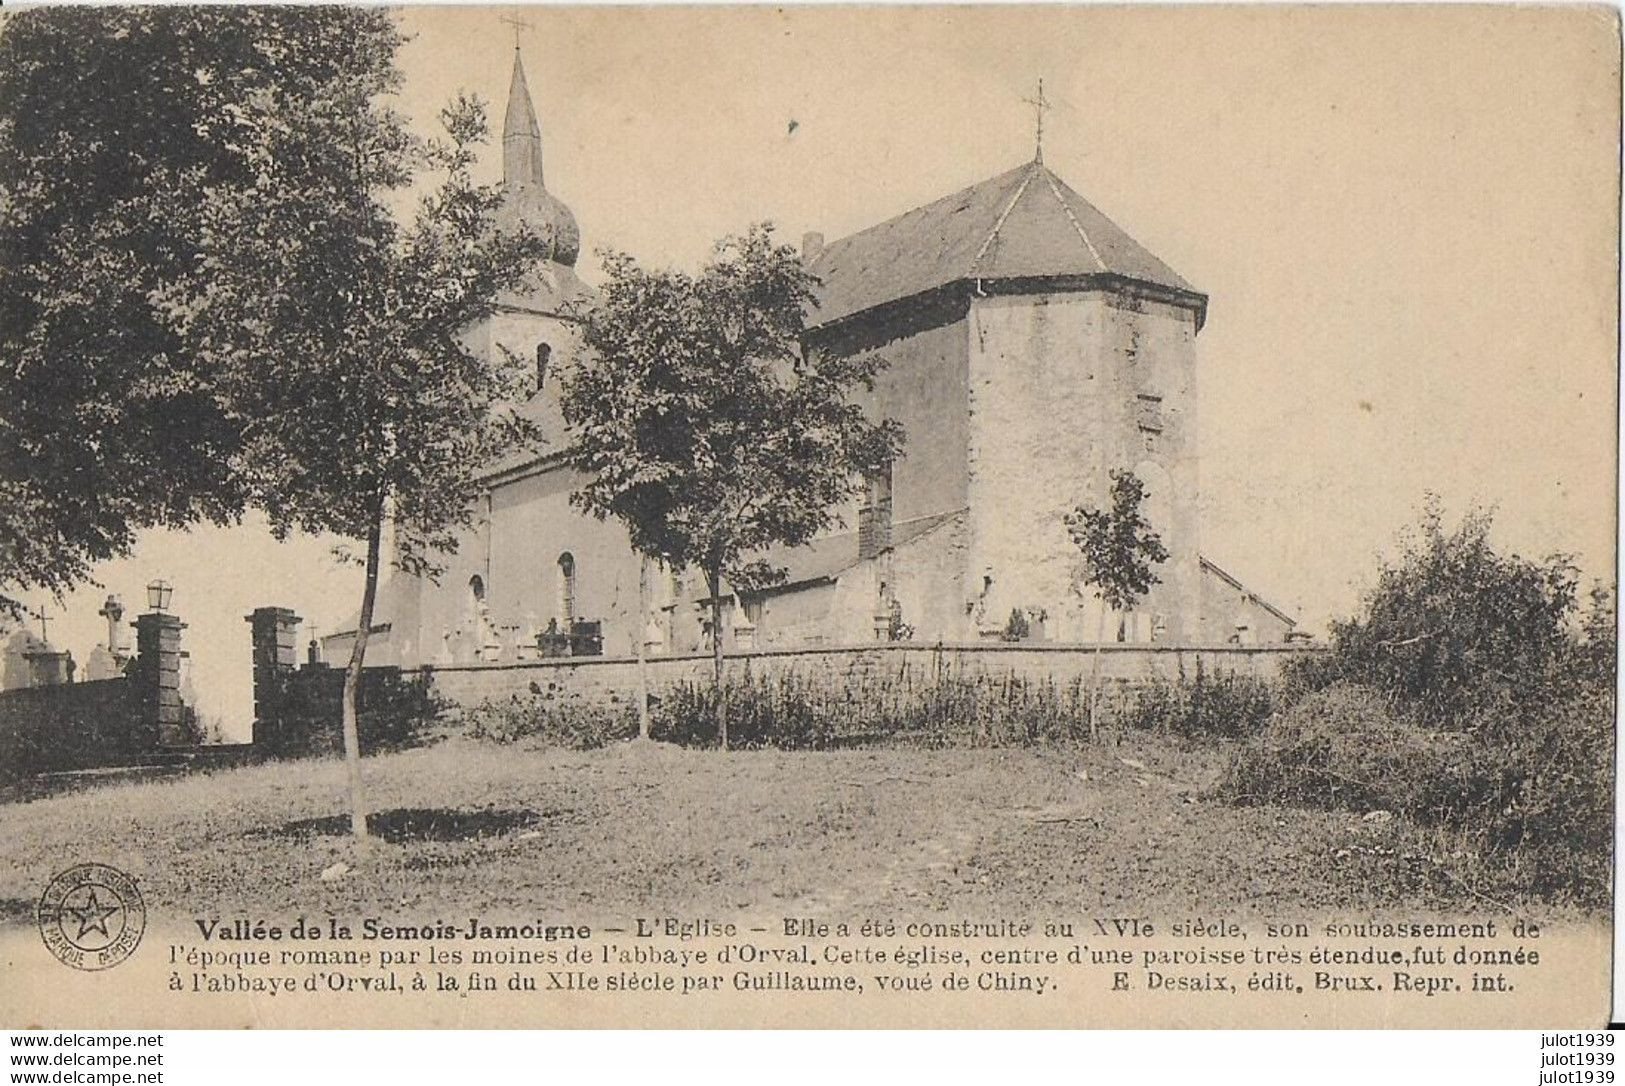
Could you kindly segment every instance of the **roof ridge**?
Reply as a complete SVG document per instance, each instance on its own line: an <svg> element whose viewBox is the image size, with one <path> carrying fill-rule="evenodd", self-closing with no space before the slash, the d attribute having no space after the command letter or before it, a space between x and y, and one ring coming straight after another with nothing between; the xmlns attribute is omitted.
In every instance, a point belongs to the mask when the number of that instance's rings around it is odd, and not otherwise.
<svg viewBox="0 0 1625 1086"><path fill-rule="evenodd" d="M1207 556L1198 553L1199 564L1206 567L1248 598L1291 626L1296 628L1297 620L1261 597L1258 593L1250 589L1232 574L1228 572Z"/></svg>
<svg viewBox="0 0 1625 1086"><path fill-rule="evenodd" d="M924 217L936 209L964 199L982 187L1009 175L1012 179L1022 171L1022 167L1015 167L991 178L965 186L876 222L871 223L852 232L830 240L823 248L820 257L852 242L879 231L895 227L904 220Z"/></svg>
<svg viewBox="0 0 1625 1086"><path fill-rule="evenodd" d="M1047 168L1044 172L1046 181L1052 194L1060 205L1065 215L1102 271L1109 270L1106 263L1077 218L1069 204L1060 191L1053 174Z"/></svg>
<svg viewBox="0 0 1625 1086"><path fill-rule="evenodd" d="M1011 213L1031 182L1035 170L1029 167L1003 211L996 219L990 231L970 263L968 271L973 277L978 266ZM1039 163L1035 160L1032 167L1038 167Z"/></svg>

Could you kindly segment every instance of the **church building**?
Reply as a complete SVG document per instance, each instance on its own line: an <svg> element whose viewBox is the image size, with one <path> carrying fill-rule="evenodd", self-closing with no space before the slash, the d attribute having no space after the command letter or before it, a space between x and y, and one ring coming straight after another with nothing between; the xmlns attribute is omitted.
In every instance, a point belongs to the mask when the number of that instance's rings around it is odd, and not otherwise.
<svg viewBox="0 0 1625 1086"><path fill-rule="evenodd" d="M724 636L729 649L785 649L891 640L957 643L1002 640L1093 644L1102 606L1077 580L1078 553L1063 520L1076 505L1104 506L1112 469L1131 469L1146 486L1144 513L1169 552L1158 583L1134 612L1104 616L1108 641L1206 646L1279 643L1290 637L1295 622L1203 556L1200 543L1196 347L1209 299L1035 159L838 241L807 235L803 257L820 283L818 305L808 317L807 350L879 354L886 361L865 409L903 424L905 449L886 476L869 480L831 535L767 557L788 572L784 583L761 595L726 597ZM568 441L555 371L582 350L577 321L595 294L574 272L581 237L572 212L544 183L541 131L516 51L503 135L504 222L525 222L551 242L541 289L503 302L497 314L470 333L478 350L511 352L534 362L534 395L526 407L556 441L547 453L494 464L474 497L476 522L436 583L394 571L382 587L368 662L419 666L571 655L632 655L641 636L650 654L702 652L709 618L702 577L655 571L647 620L640 619L640 565L621 526L586 515L569 503L581 477L563 460ZM353 632L325 638L327 659L344 659Z"/></svg>

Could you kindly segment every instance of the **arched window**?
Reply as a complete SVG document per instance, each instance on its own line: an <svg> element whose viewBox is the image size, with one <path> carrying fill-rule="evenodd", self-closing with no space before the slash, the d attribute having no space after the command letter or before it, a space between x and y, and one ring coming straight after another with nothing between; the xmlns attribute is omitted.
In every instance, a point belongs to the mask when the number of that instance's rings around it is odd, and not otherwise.
<svg viewBox="0 0 1625 1086"><path fill-rule="evenodd" d="M535 351L535 389L537 393L542 392L550 360L552 347L544 342L537 344Z"/></svg>
<svg viewBox="0 0 1625 1086"><path fill-rule="evenodd" d="M559 578L559 598L558 613L561 632L569 633L576 620L576 565L572 554L565 552L558 558Z"/></svg>
<svg viewBox="0 0 1625 1086"><path fill-rule="evenodd" d="M480 575L476 574L470 578L469 585L471 600L475 605L483 601L485 597L485 587L483 579Z"/></svg>

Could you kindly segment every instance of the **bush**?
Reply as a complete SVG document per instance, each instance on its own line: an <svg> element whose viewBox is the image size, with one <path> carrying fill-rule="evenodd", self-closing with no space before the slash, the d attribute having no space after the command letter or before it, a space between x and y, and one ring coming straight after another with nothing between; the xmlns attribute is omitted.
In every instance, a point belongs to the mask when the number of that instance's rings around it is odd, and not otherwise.
<svg viewBox="0 0 1625 1086"><path fill-rule="evenodd" d="M1399 561L1381 570L1376 588L1366 597L1363 617L1331 624L1331 652L1289 663L1284 677L1289 691L1306 692L1344 681L1368 685L1395 699L1429 724L1452 728L1492 703L1536 704L1547 699L1565 664L1574 640L1567 624L1575 605L1576 574L1568 558L1559 554L1538 562L1497 554L1490 544L1491 514L1471 511L1453 531L1446 530L1437 500L1430 499L1418 527L1403 540Z"/></svg>
<svg viewBox="0 0 1625 1086"><path fill-rule="evenodd" d="M1218 788L1219 794L1238 803L1281 803L1360 812L1388 810L1433 833L1432 860L1465 886L1593 905L1605 904L1611 890L1613 696L1597 688L1516 713L1503 709L1458 731L1433 728L1374 687L1339 682L1309 694L1268 721L1262 733L1235 753Z"/></svg>
<svg viewBox="0 0 1625 1086"><path fill-rule="evenodd" d="M791 672L737 677L728 685L730 744L742 748L772 747L789 750L815 750L879 742L934 748L1075 745L1088 739L1088 690L1080 678L1067 683L1009 675L968 675L927 672L905 666L892 670L842 675ZM1186 737L1254 735L1272 705L1268 684L1254 678L1224 674L1210 677L1199 670L1195 679L1119 688L1107 697L1107 716L1138 728ZM691 682L671 687L653 710L652 737L688 746L707 747L717 744L715 689L709 682Z"/></svg>
<svg viewBox="0 0 1625 1086"><path fill-rule="evenodd" d="M1395 564L1383 569L1361 617L1333 625L1330 652L1291 663L1283 677L1280 712L1234 759L1219 791L1237 801L1392 810L1433 835L1430 858L1463 884L1600 906L1609 899L1616 641L1612 592L1596 587L1588 612L1576 624L1575 571L1561 554L1538 562L1497 554L1489 542L1490 515L1471 512L1454 531L1446 531L1436 500L1431 502Z"/></svg>
<svg viewBox="0 0 1625 1086"><path fill-rule="evenodd" d="M1546 897L1602 906L1610 900L1613 838L1614 694L1611 682L1608 688L1576 689L1571 695L1528 709L1520 716L1504 715L1479 723L1459 787L1473 799L1460 823L1468 842L1487 856L1487 876Z"/></svg>
<svg viewBox="0 0 1625 1086"><path fill-rule="evenodd" d="M730 745L742 749L769 747L787 750L817 750L832 748L840 737L843 707L853 708L840 691L827 686L816 687L800 676L788 674L771 679L750 678L727 685ZM718 745L717 694L714 684L684 682L672 687L662 697L652 713L651 737L686 746L710 747Z"/></svg>
<svg viewBox="0 0 1625 1086"><path fill-rule="evenodd" d="M1114 715L1121 724L1130 729L1164 733L1188 739L1205 737L1235 739L1257 735L1273 709L1275 701L1270 683L1255 677L1225 672L1209 676L1198 659L1194 679L1188 679L1183 669L1173 683L1157 676L1133 688Z"/></svg>
<svg viewBox="0 0 1625 1086"><path fill-rule="evenodd" d="M631 705L602 706L582 697L580 693L551 684L545 689L533 682L527 694L501 699L488 699L462 713L465 733L474 738L506 743L530 737L543 744L575 750L598 749L611 743L632 738L637 734L636 712Z"/></svg>
<svg viewBox="0 0 1625 1086"><path fill-rule="evenodd" d="M364 668L357 701L357 726L363 755L413 746L423 742L448 705L433 692L431 680L423 675L404 679L397 667ZM277 756L299 756L342 752L342 696L344 671L322 668L282 672L278 674L277 721L270 747Z"/></svg>
<svg viewBox="0 0 1625 1086"><path fill-rule="evenodd" d="M727 687L730 745L742 749L818 750L882 742L929 748L1070 745L1088 741L1089 692L1082 678L1062 683L1013 675L966 675L906 665L880 670L749 673L733 676ZM1194 681L1154 682L1143 687L1120 684L1103 698L1107 717L1141 729L1186 737L1254 735L1271 706L1270 687L1259 679L1228 674L1208 675L1198 668ZM485 702L463 713L465 731L477 738L506 742L525 737L575 749L591 749L637 734L633 705L603 707L563 688L539 689L527 695ZM652 702L651 738L700 749L717 745L715 688L707 680L677 683Z"/></svg>
<svg viewBox="0 0 1625 1086"><path fill-rule="evenodd" d="M1393 709L1391 700L1370 686L1338 683L1309 695L1269 719L1258 736L1233 756L1218 790L1230 799L1247 803L1283 803L1331 809L1417 811L1430 805L1437 767L1448 748L1459 747L1462 737L1429 732Z"/></svg>

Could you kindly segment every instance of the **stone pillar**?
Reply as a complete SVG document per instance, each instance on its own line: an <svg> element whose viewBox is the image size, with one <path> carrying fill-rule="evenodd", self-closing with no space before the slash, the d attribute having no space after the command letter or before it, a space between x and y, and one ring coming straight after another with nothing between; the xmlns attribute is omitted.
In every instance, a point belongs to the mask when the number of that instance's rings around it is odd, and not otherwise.
<svg viewBox="0 0 1625 1086"><path fill-rule="evenodd" d="M281 737L280 692L285 675L294 671L298 664L297 628L301 620L291 609L277 607L261 607L244 617L251 624L254 691L253 743L274 749Z"/></svg>
<svg viewBox="0 0 1625 1086"><path fill-rule="evenodd" d="M135 621L137 656L135 677L139 687L142 710L134 737L136 750L149 749L165 743L185 742L182 730L183 702L180 689L181 651L181 631L187 627L177 616L159 612L139 615Z"/></svg>

